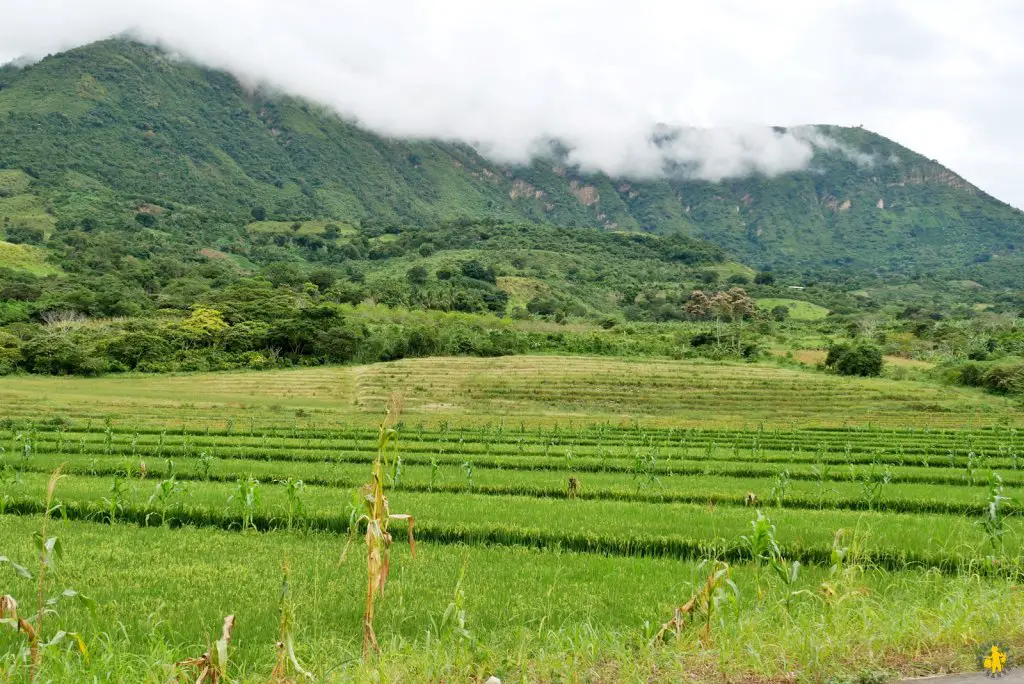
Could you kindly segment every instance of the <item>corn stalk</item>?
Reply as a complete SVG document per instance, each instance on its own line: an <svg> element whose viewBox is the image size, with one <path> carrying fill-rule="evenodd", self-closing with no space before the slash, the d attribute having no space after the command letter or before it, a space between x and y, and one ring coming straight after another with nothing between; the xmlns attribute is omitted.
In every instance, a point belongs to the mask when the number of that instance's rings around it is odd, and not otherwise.
<svg viewBox="0 0 1024 684"><path fill-rule="evenodd" d="M289 675L293 672L310 680L314 679L313 675L302 667L297 658L294 648L294 633L296 620L294 603L291 599L289 580L290 568L286 561L282 568L282 585L280 595L279 613L280 617L280 636L276 645L277 653L277 661L271 675L271 683L295 682Z"/></svg>
<svg viewBox="0 0 1024 684"><path fill-rule="evenodd" d="M413 557L415 557L415 542L413 534L414 518L407 514L391 514L385 491L385 469L390 465L389 450L391 458L397 458L397 432L395 428L402 408L401 396L394 394L389 400L386 415L379 429L378 448L372 471L372 480L361 488L360 497L367 511L353 520L348 541L342 551L341 562L344 561L358 525L366 523L367 565L368 581L363 623L363 655L380 652L373 626L376 602L383 594L390 570L390 548L392 541L390 526L392 521L406 521L408 525L409 542Z"/></svg>
<svg viewBox="0 0 1024 684"><path fill-rule="evenodd" d="M217 684L223 681L227 681L228 651L235 623L235 615L230 615L225 618L222 628L222 637L200 657L177 662L176 667L195 668L199 670L199 675L195 684Z"/></svg>
<svg viewBox="0 0 1024 684"><path fill-rule="evenodd" d="M721 561L716 561L702 588L691 597L688 602L674 609L673 617L663 625L653 640L652 644L665 639L670 633L679 638L688 621L692 624L703 617L702 638L706 639L710 638L711 622L715 606L719 603L724 585L731 588L734 593L738 593L738 589L731 579L731 572L728 564Z"/></svg>

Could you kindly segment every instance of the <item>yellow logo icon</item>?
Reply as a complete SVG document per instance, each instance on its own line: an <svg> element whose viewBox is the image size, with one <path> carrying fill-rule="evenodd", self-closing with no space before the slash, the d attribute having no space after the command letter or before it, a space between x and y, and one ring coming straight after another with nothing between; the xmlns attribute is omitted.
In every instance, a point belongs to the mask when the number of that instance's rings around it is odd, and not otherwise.
<svg viewBox="0 0 1024 684"><path fill-rule="evenodd" d="M989 677L996 678L1004 676L1012 665L1006 649L1000 644L993 643L985 646L979 654L978 660L982 668Z"/></svg>

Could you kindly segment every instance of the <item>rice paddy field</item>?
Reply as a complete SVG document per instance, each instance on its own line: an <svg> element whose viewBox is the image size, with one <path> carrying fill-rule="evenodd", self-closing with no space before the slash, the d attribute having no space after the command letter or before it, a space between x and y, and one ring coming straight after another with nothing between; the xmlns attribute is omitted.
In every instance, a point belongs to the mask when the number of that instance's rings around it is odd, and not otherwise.
<svg viewBox="0 0 1024 684"><path fill-rule="evenodd" d="M1018 404L1004 398L917 382L842 378L777 366L555 357L422 359L360 367L312 368L256 373L84 378L0 378L0 572L23 617L36 619L40 595L46 607L36 657L41 681L196 681L202 669L191 665L219 638L225 615L236 616L225 668L230 681L561 681L862 681L974 668L977 649L989 640L1024 649L1024 521L1017 516L1024 484L1024 417ZM360 485L369 482L388 396L398 392L405 401L382 478L392 512L414 515L415 555L402 520L393 521L389 579L373 620L380 654L363 656L363 613L367 590L367 551L358 523ZM28 681L34 668L25 632L0 633L0 665L11 681ZM46 504L52 470L63 473ZM342 563L354 521L357 533Z"/></svg>

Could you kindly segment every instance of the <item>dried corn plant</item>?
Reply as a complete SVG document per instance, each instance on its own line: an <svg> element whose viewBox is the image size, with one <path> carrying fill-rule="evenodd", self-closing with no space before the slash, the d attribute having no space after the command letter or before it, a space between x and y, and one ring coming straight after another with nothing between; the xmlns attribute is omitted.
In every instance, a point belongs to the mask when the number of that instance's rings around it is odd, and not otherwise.
<svg viewBox="0 0 1024 684"><path fill-rule="evenodd" d="M708 639L710 635L711 622L714 610L723 597L725 588L729 588L737 595L739 590L731 579L731 570L727 563L716 560L702 588L693 595L688 602L674 610L672 619L664 623L652 642L652 644L664 639L670 634L679 638L688 621L691 625L699 621L703 622L702 639Z"/></svg>
<svg viewBox="0 0 1024 684"><path fill-rule="evenodd" d="M227 681L228 651L235 623L235 615L230 615L225 618L222 628L222 637L200 657L177 662L176 667L183 668L194 668L199 670L199 674L196 680L196 684L216 684Z"/></svg>
<svg viewBox="0 0 1024 684"><path fill-rule="evenodd" d="M377 453L372 470L372 481L360 488L359 497L367 512L351 520L350 535L340 558L343 563L359 525L366 523L367 564L368 580L363 625L363 654L380 652L373 626L376 602L382 597L389 573L390 561L389 556L392 539L390 528L392 521L405 521L408 525L409 541L413 557L415 557L415 542L413 534L414 518L407 514L391 514L385 491L385 470L397 455L397 425L402 407L402 400L399 394L393 394L389 399L385 418L380 427Z"/></svg>

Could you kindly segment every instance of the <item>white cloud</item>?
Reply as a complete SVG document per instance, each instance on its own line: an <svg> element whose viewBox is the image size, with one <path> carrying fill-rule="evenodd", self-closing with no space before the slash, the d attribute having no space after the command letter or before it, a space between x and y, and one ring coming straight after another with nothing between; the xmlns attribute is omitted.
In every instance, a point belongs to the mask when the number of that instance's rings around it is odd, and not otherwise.
<svg viewBox="0 0 1024 684"><path fill-rule="evenodd" d="M382 0L376 3L301 0L0 0L0 59L26 54L39 56L128 30L203 62L324 103L390 135L455 138L474 142L501 159L523 159L544 136L570 141L579 164L612 172L653 173L660 164L659 151L651 147L648 134L657 123L688 129L671 148L696 174L713 178L754 171L779 172L805 164L810 146L830 144L808 135L774 133L765 126L819 123L866 126L944 163L996 195L1023 206L1024 133L1015 118L1024 100L1024 7L1013 0L902 0L781 0L772 4L754 0L639 0L629 3L607 0ZM725 129L700 136L691 129Z"/></svg>

